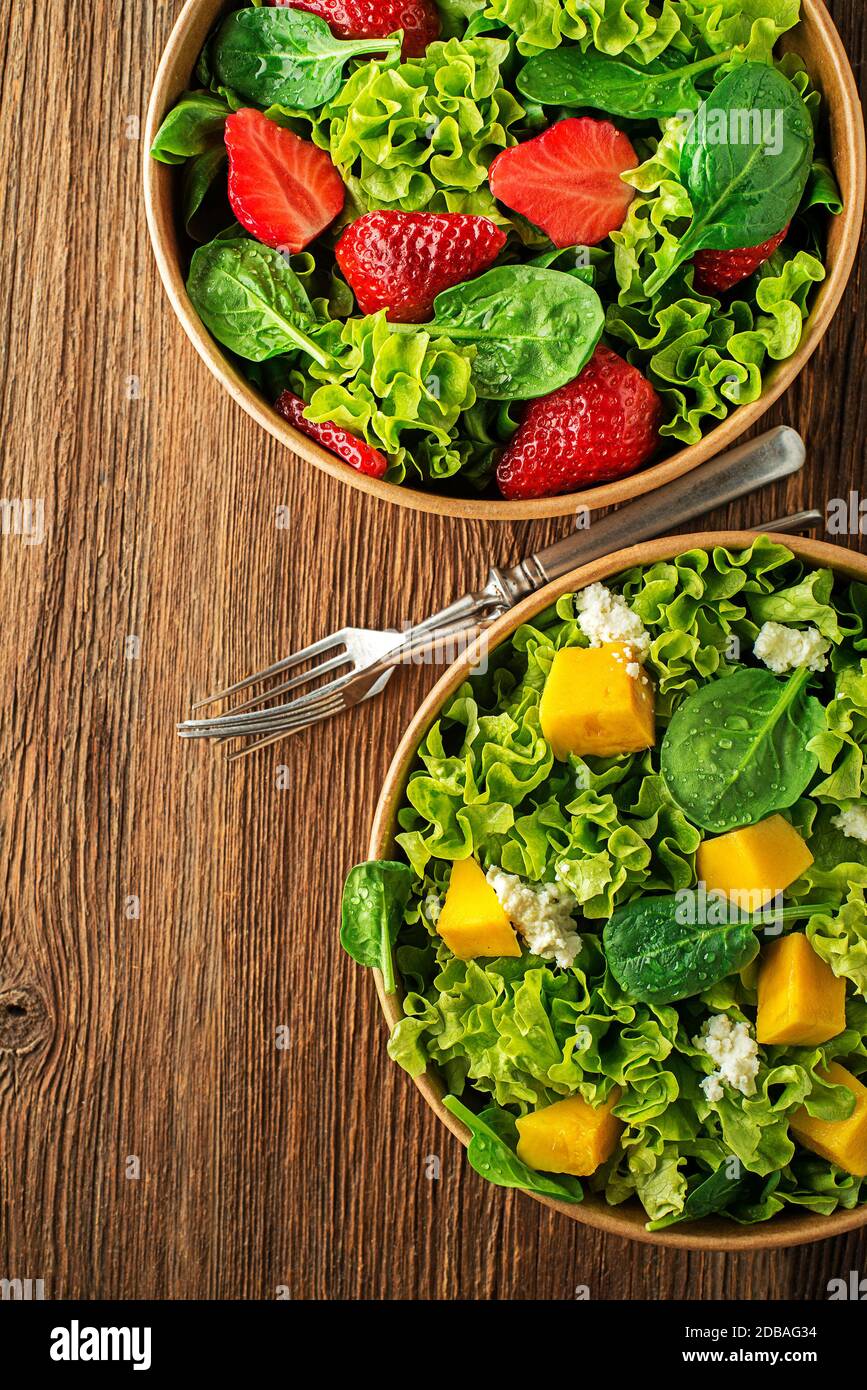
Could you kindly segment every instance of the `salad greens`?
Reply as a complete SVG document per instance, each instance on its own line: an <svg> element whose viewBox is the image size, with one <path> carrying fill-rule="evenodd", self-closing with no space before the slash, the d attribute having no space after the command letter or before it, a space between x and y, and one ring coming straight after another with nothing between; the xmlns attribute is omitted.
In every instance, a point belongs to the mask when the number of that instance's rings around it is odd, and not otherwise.
<svg viewBox="0 0 867 1390"><path fill-rule="evenodd" d="M432 1068L449 1092L445 1104L471 1131L469 1162L488 1180L570 1200L590 1191L615 1204L637 1197L653 1230L719 1212L740 1223L764 1222L786 1208L828 1213L867 1201L867 1181L805 1148L789 1128L796 1111L839 1121L852 1113L852 1093L825 1075L832 1060L867 1084L867 843L836 823L855 806L867 805L867 586L804 563L783 545L760 536L746 550L692 550L606 581L640 618L650 639L645 668L656 692L657 747L641 753L556 759L540 723L540 698L557 651L588 643L571 593L514 632L449 700L423 740L397 818L397 852L412 878L393 950L404 1010L392 1031L388 1054L414 1077ZM798 707L799 738L785 769L790 792L783 813L806 842L814 861L773 906L745 919L741 912L700 917L695 856L706 830L660 766L664 734L704 707L715 722L694 762L711 769L733 751L721 746L730 696L739 714L747 690L744 779L739 824L752 823L772 776L758 762L780 752L768 710ZM712 1019L755 1033L758 969L767 945L803 933L845 988L845 1029L823 1044L757 1044L754 1086L715 1082L703 1037ZM467 857L519 880L525 893L553 884L568 891L581 948L568 968L522 947L520 956L457 958L436 929L453 862ZM537 1171L520 1156L516 1120L567 1098L612 1108L623 1129L612 1153L587 1177ZM764 622L781 620L800 627L818 624L833 644L826 669L785 680L762 668L752 650Z"/></svg>
<svg viewBox="0 0 867 1390"><path fill-rule="evenodd" d="M392 949L403 921L403 912L412 891L412 874L406 863L381 861L356 866L348 877L344 892L340 938L342 946L359 964L379 969L382 973L386 992L393 993L396 987L392 959Z"/></svg>
<svg viewBox="0 0 867 1390"><path fill-rule="evenodd" d="M237 93L244 100L266 108L283 102L304 109L320 107L339 91L348 61L369 53L399 55L400 37L346 41L335 38L325 20L301 10L280 7L243 9L230 13L208 46L208 62L216 83Z"/></svg>
<svg viewBox="0 0 867 1390"><path fill-rule="evenodd" d="M768 368L796 353L823 265L827 217L841 211L840 194L820 141L822 102L798 56L774 47L800 20L798 0L470 0L439 0L442 35L419 57L402 58L400 34L378 39L336 39L323 19L291 7L250 4L230 12L209 38L196 69L200 89L185 92L156 135L152 156L179 169L181 209L188 235L209 253L191 252L190 294L206 325L255 385L273 400L285 388L302 397L310 424L324 424L329 406L339 411L338 423L387 455L389 481L466 492L491 491L499 457L521 421L521 402L546 394L580 373L600 338L647 377L663 404L660 438L672 449L694 443L739 406L759 399ZM234 221L227 197L226 117L250 106L327 154L346 191L344 210L308 247L318 281L313 316L263 245L234 223L231 253L217 248ZM495 156L575 113L612 123L632 141L639 164L622 176L635 192L623 224L597 247L554 248L540 229L493 198L487 175ZM382 326L360 312L335 263L334 246L349 223L376 211L476 214L492 220L508 237L493 269L439 294L431 323ZM736 249L770 239L790 223L784 242L757 271L722 295L697 286L694 258L703 248ZM542 269L586 283L585 294L559 280L533 281ZM395 365L386 384L363 343ZM441 347L440 368L426 385L435 342Z"/></svg>
<svg viewBox="0 0 867 1390"><path fill-rule="evenodd" d="M735 826L751 825L794 804L808 786L818 766L809 742L824 729L824 712L818 699L806 693L811 671L797 668L782 685L768 670L744 668L725 677L726 683L713 681L699 689L678 708L663 740L660 757L661 769L671 795L696 825L719 834Z"/></svg>

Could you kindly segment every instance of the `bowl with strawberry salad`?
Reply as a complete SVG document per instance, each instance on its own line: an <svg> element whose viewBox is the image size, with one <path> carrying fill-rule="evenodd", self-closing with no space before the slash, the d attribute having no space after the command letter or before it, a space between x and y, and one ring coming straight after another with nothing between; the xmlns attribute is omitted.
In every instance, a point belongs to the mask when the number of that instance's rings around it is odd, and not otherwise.
<svg viewBox="0 0 867 1390"><path fill-rule="evenodd" d="M784 391L818 343L841 297L855 254L864 196L864 134L859 102L842 44L820 0L591 0L311 0L249 5L187 0L159 70L148 117L145 182L149 224L161 274L182 324L209 366L250 414L302 457L370 494L434 513L502 519L561 514L620 501L669 481L727 446Z"/></svg>
<svg viewBox="0 0 867 1390"><path fill-rule="evenodd" d="M852 1230L867 1216L867 558L825 543L730 531L647 542L576 570L508 613L446 673L414 718L395 755L376 809L367 860L348 872L339 939L353 960L372 969L389 1029L388 1054L413 1079L431 1108L467 1148L467 1162L484 1180L531 1195L566 1216L623 1236L669 1245L739 1250L796 1244Z"/></svg>

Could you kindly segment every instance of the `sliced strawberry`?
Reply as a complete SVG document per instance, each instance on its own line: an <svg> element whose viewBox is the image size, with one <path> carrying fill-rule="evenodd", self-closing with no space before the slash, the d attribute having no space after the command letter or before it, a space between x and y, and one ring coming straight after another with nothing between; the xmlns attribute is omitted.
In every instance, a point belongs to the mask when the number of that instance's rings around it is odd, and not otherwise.
<svg viewBox="0 0 867 1390"><path fill-rule="evenodd" d="M289 130L277 125L256 109L244 108L226 118L225 142L229 158L228 197L238 222L262 243L277 249L296 253L308 245L343 210L345 187L328 154Z"/></svg>
<svg viewBox="0 0 867 1390"><path fill-rule="evenodd" d="M402 54L404 58L422 56L425 52L428 44L436 40L440 32L440 17L434 0L269 0L270 4L294 7L316 15L324 19L338 38L383 38L402 29L404 36Z"/></svg>
<svg viewBox="0 0 867 1390"><path fill-rule="evenodd" d="M557 247L597 244L623 224L635 192L620 176L638 165L638 159L629 139L610 122L583 116L561 120L540 135L498 154L489 168L489 185L496 198L543 230Z"/></svg>
<svg viewBox="0 0 867 1390"><path fill-rule="evenodd" d="M694 258L695 275L694 282L697 288L705 292L722 293L752 274L771 257L785 239L791 224L787 224L778 234L757 246L725 251L708 249L698 252Z"/></svg>
<svg viewBox="0 0 867 1390"><path fill-rule="evenodd" d="M312 438L364 475L376 478L382 478L388 467L388 461L382 453L346 430L330 422L314 423L304 418L305 402L288 390L284 390L276 402L276 409L286 420L303 433Z"/></svg>
<svg viewBox="0 0 867 1390"><path fill-rule="evenodd" d="M490 266L506 243L506 236L490 219L475 215L388 211L376 211L365 214L348 227L335 247L336 260L355 294L361 313L370 314L386 307L389 321L419 323L431 317L435 295L482 272Z"/></svg>
<svg viewBox="0 0 867 1390"><path fill-rule="evenodd" d="M548 496L628 475L646 462L658 445L663 406L652 384L635 368L601 343L579 376L551 394L531 401L519 428L501 458L497 470L498 485L505 498L518 499Z"/></svg>

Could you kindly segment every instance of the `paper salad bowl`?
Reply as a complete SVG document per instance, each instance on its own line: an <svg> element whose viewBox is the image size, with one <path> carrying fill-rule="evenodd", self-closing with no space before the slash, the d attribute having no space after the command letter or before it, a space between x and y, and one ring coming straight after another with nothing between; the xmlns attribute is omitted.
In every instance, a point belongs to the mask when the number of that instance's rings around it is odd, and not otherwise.
<svg viewBox="0 0 867 1390"><path fill-rule="evenodd" d="M867 1225L867 1204L852 1211L841 1210L830 1215L784 1211L762 1224L743 1226L716 1216L650 1233L645 1229L646 1213L635 1198L619 1206L609 1205L601 1195L586 1192L582 1203L575 1205L530 1193L523 1193L573 1220L619 1236L664 1246L735 1251L779 1248L828 1238ZM565 593L608 579L632 566L653 564L689 549L745 548L755 539L756 532L701 532L661 539L627 548L575 570L523 601L488 629L483 640L489 652ZM370 860L396 858L395 821L419 746L442 709L480 658L480 641L476 642L447 670L417 712L398 747L378 801L367 856ZM773 537L810 564L831 568L847 578L867 582L867 556L815 540L779 535ZM441 1102L446 1091L439 1074L431 1067L414 1081L430 1107L465 1147L469 1140L469 1131ZM402 1016L400 994L386 995L380 971L374 971L380 1003L390 1030Z"/></svg>
<svg viewBox="0 0 867 1390"><path fill-rule="evenodd" d="M824 99L830 155L844 200L844 212L831 219L825 259L827 276L817 292L797 353L766 373L762 395L754 402L741 406L694 445L680 447L675 453L631 476L581 491L554 497L516 501L491 498L459 498L364 477L281 419L269 401L249 384L208 333L191 304L184 283L185 236L177 214L176 199L180 182L172 168L150 159L148 152L164 115L189 85L200 49L221 13L234 7L230 0L186 0L162 59L151 96L144 137L144 191L150 233L161 278L176 315L199 355L235 401L276 439L301 458L364 493L412 509L447 516L504 521L572 514L579 505L594 508L617 504L667 483L732 445L792 383L821 340L840 301L856 255L864 201L865 173L864 125L857 89L842 42L822 0L802 0L802 23L780 42L797 48Z"/></svg>

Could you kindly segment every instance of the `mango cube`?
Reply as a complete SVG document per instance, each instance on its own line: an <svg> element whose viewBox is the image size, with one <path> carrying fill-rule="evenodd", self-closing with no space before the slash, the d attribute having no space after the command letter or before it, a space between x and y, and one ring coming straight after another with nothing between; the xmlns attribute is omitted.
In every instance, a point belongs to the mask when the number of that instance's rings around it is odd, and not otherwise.
<svg viewBox="0 0 867 1390"><path fill-rule="evenodd" d="M758 1008L756 1034L759 1044L818 1045L838 1035L846 1026L845 1009L846 979L835 977L829 965L817 955L804 933L794 933L774 941L762 949L758 978Z"/></svg>
<svg viewBox="0 0 867 1390"><path fill-rule="evenodd" d="M437 931L454 955L462 960L476 957L521 956L521 948L508 917L478 863L471 858L454 862L444 904L437 923Z"/></svg>
<svg viewBox="0 0 867 1390"><path fill-rule="evenodd" d="M697 851L696 866L698 878L706 884L708 889L722 892L740 908L750 913L758 911L799 877L814 860L801 835L781 815L775 814L756 824L703 841Z"/></svg>
<svg viewBox="0 0 867 1390"><path fill-rule="evenodd" d="M585 1176L590 1175L611 1156L625 1127L623 1122L611 1114L621 1095L620 1088L615 1088L607 1102L595 1108L579 1097L571 1097L530 1113L516 1121L520 1137L517 1147L517 1156L527 1165L537 1171Z"/></svg>
<svg viewBox="0 0 867 1390"><path fill-rule="evenodd" d="M819 1073L822 1079L832 1084L845 1086L856 1098L855 1108L848 1119L837 1121L826 1121L810 1116L804 1106L791 1117L790 1126L793 1135L806 1147L848 1172L861 1177L867 1176L867 1087L837 1062L831 1062L827 1069Z"/></svg>
<svg viewBox="0 0 867 1390"><path fill-rule="evenodd" d="M654 709L654 687L626 643L609 643L597 648L565 647L556 653L541 697L540 716L542 730L558 759L565 760L570 754L608 756L641 751L655 744Z"/></svg>

